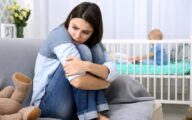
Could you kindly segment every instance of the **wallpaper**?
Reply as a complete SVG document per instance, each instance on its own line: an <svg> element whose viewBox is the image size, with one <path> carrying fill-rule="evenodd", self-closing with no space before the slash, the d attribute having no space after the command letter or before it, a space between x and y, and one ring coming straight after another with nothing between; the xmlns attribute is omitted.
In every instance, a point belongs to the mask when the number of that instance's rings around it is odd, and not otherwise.
<svg viewBox="0 0 192 120"><path fill-rule="evenodd" d="M10 23L9 14L10 14L7 9L7 7L11 5L12 4L12 0L0 0L0 24L5 23Z"/></svg>

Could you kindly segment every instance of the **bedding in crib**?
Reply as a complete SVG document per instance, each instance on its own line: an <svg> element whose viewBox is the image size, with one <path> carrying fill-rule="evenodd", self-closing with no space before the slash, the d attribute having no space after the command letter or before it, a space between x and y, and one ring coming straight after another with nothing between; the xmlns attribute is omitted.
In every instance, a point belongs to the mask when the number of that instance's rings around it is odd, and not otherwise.
<svg viewBox="0 0 192 120"><path fill-rule="evenodd" d="M139 64L135 64L135 71L134 68L134 64L126 63L124 62L120 64L119 61L117 64L116 62L116 67L118 71L119 75L120 73L123 74L133 74L135 73L136 75L140 75L140 67L142 71L141 75L142 74L143 75L147 75L148 71L147 66L148 68L148 65L144 65L140 66ZM163 75L168 75L168 74L172 75L176 75L176 63L172 62L171 64L170 62L170 74L169 71L169 65L164 65L162 66L163 70L162 68ZM157 75L161 75L161 65L156 65L155 68L156 66L156 71L155 71L154 70L154 65L149 65L149 73L150 75L154 75L154 72L155 72L156 76ZM189 61L185 61L184 64L184 72L185 76L186 74L190 74L190 63ZM183 62L178 62L177 65L177 75L183 75Z"/></svg>

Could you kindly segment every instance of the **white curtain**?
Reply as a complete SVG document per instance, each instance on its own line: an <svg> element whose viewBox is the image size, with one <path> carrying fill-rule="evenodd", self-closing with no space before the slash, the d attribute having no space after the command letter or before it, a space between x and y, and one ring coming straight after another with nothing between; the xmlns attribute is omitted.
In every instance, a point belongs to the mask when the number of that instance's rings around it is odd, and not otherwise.
<svg viewBox="0 0 192 120"><path fill-rule="evenodd" d="M165 38L171 39L178 38L189 38L192 33L192 0L86 0L87 1L93 2L99 5L101 9L103 18L104 32L104 38L118 38L127 39L125 38L131 39L146 38L149 31L155 28L160 29L163 33ZM29 21L25 31L26 37L39 38L46 38L48 34L51 30L59 25L64 22L67 16L73 7L85 0L28 0L27 4L30 4L32 11L31 17ZM25 0L19 0L22 1L27 1Z"/></svg>

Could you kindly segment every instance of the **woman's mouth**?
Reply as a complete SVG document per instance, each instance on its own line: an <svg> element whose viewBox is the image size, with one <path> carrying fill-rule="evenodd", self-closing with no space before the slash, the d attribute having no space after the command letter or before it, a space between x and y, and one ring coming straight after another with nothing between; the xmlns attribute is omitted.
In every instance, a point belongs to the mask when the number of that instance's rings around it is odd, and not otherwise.
<svg viewBox="0 0 192 120"><path fill-rule="evenodd" d="M74 38L74 43L77 44L81 43L80 42L79 40L75 40Z"/></svg>

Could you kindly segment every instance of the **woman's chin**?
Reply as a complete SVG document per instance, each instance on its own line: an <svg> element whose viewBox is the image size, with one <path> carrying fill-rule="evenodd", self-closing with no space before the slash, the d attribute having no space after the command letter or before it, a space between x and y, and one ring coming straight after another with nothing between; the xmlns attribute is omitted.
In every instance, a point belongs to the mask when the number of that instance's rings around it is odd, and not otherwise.
<svg viewBox="0 0 192 120"><path fill-rule="evenodd" d="M78 45L78 43L76 42L72 42L76 45Z"/></svg>

